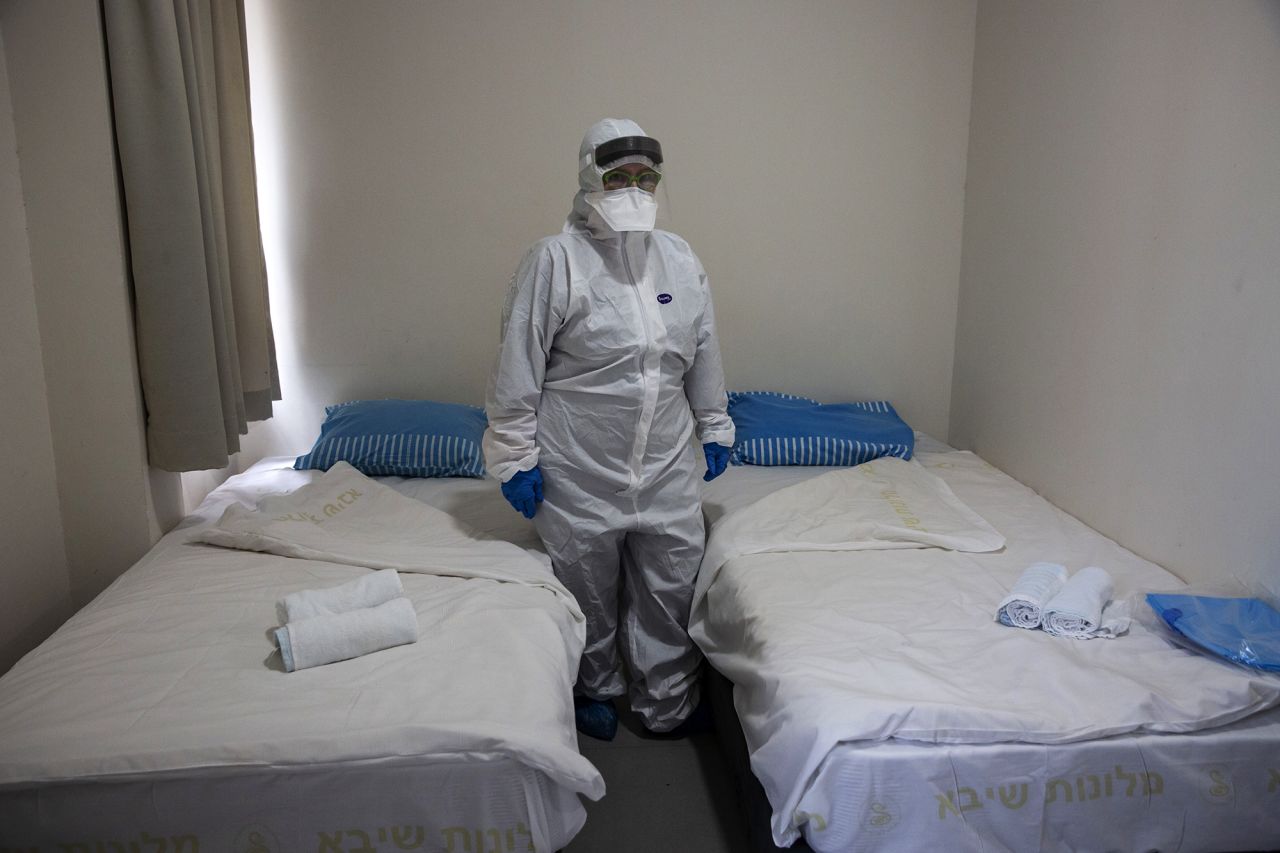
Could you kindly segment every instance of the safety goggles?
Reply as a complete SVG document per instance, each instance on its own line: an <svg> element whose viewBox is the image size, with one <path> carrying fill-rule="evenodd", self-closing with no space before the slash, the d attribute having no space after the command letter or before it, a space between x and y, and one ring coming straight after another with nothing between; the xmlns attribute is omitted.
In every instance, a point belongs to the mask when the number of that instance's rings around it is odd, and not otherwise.
<svg viewBox="0 0 1280 853"><path fill-rule="evenodd" d="M647 192L654 192L662 178L658 172L651 170L645 170L633 175L622 169L614 169L603 173L602 182L604 190L616 190L635 186Z"/></svg>

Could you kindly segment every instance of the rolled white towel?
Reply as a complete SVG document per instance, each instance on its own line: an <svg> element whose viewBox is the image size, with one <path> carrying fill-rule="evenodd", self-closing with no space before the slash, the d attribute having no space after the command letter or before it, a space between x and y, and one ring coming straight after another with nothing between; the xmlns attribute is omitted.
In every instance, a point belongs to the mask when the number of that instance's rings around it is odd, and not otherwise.
<svg viewBox="0 0 1280 853"><path fill-rule="evenodd" d="M1130 619L1112 610L1104 614L1113 592L1113 580L1104 569L1097 567L1085 567L1071 577L1064 586L1044 607L1043 626L1046 633L1075 639L1112 638L1128 630Z"/></svg>
<svg viewBox="0 0 1280 853"><path fill-rule="evenodd" d="M398 574L393 568L368 573L355 580L338 586L313 590L304 590L290 594L276 604L279 623L284 624L324 615L331 615L364 608L375 607L403 595L403 588Z"/></svg>
<svg viewBox="0 0 1280 853"><path fill-rule="evenodd" d="M1006 626L1034 629L1041 625L1044 606L1066 585L1068 574L1066 568L1062 565L1045 562L1037 562L1027 568L1018 579L1007 596L999 604L995 619Z"/></svg>
<svg viewBox="0 0 1280 853"><path fill-rule="evenodd" d="M348 659L399 645L416 642L418 635L417 613L409 599L400 597L371 608L363 608L342 613L317 616L288 623L274 631L286 668L289 672Z"/></svg>

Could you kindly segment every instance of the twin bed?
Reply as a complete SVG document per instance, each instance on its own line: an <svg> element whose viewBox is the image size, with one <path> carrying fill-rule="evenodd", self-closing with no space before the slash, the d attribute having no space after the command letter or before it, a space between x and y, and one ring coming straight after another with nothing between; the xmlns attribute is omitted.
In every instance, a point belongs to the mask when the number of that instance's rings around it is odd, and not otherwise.
<svg viewBox="0 0 1280 853"><path fill-rule="evenodd" d="M583 635L576 607L544 585L465 576L447 563L436 573L401 573L404 591L419 616L419 641L336 664L286 674L267 634L276 623L275 602L294 590L335 586L369 571L356 566L217 547L197 542L233 503L252 506L267 495L293 492L328 475L290 469L292 458L265 460L216 489L198 509L101 595L0 679L0 849L63 851L306 850L553 851L567 843L586 821L579 795L602 797L604 780L576 749L571 693ZM478 480L380 478L379 482L458 518L477 551L497 540L536 545L536 534L503 503L492 483ZM530 577L554 581L545 558L536 551L520 552Z"/></svg>
<svg viewBox="0 0 1280 853"><path fill-rule="evenodd" d="M1116 579L1116 595L1179 586L1178 580L1078 523L976 457L920 438L912 471L937 477L959 504L998 531L1004 546L987 552L760 540L750 517L798 493L802 515L805 486L830 468L734 466L703 495L711 539L691 628L713 666L733 683L734 722L741 722L754 776L768 794L772 841L806 843L815 851L1024 850L1241 850L1280 847L1280 711L1280 684L1175 648L1138 624L1117 640L1074 641L996 625L993 609L1024 566L1039 559L1106 567ZM234 502L251 506L269 494L293 492L323 475L289 469L290 459L267 459L223 485L140 562L0 680L0 848L31 850L321 850L552 851L568 843L586 819L580 798L604 795L603 779L575 748L571 692L582 631L574 607L544 585L442 572L401 575L422 627L419 642L328 666L285 674L268 638L276 600L293 590L336 585L368 570L356 566L220 548L196 542ZM531 525L505 505L491 481L386 477L377 482L451 515L476 543L509 542L524 548L529 573L551 575ZM888 503L902 519L913 518L907 484ZM972 548L995 545L981 529Z"/></svg>
<svg viewBox="0 0 1280 853"><path fill-rule="evenodd" d="M816 523L804 491L834 469L811 467L735 467L703 490L710 539L691 630L714 668L732 683L733 722L740 722L752 774L743 787L745 805L762 785L770 833L756 833L758 850L799 841L817 851L1236 851L1280 848L1280 710L1280 678L1254 674L1173 646L1135 619L1128 634L1115 639L1073 640L1000 625L993 620L996 606L1025 567L1038 560L1106 568L1116 581L1115 597L1182 586L1175 577L1108 540L978 458L919 436L913 463L942 482L949 492L1005 536L999 550L896 549L902 542L835 543L828 529L806 534ZM897 508L916 500L892 495ZM894 487L887 475L877 491Z"/></svg>

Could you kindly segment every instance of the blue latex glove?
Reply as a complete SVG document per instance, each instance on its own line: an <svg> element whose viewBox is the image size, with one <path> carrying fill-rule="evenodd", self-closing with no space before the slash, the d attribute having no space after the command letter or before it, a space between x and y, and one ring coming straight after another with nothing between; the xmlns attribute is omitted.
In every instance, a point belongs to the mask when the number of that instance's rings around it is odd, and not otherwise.
<svg viewBox="0 0 1280 853"><path fill-rule="evenodd" d="M501 485L502 494L515 509L527 518L532 519L536 512L536 504L543 501L543 480L539 467L530 470L517 472L512 478Z"/></svg>
<svg viewBox="0 0 1280 853"><path fill-rule="evenodd" d="M723 473L728 463L730 454L730 448L717 443L704 443L703 448L707 466L707 470L703 477L704 481L711 481Z"/></svg>

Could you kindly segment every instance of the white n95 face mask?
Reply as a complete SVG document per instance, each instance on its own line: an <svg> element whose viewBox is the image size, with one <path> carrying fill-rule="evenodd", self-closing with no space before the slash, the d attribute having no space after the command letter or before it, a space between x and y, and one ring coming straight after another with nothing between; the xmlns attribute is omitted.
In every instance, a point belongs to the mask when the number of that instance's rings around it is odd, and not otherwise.
<svg viewBox="0 0 1280 853"><path fill-rule="evenodd" d="M618 232L633 231L652 231L655 225L658 205L653 194L637 187L629 187L623 189L588 192L584 194L585 201L590 205L608 227Z"/></svg>

